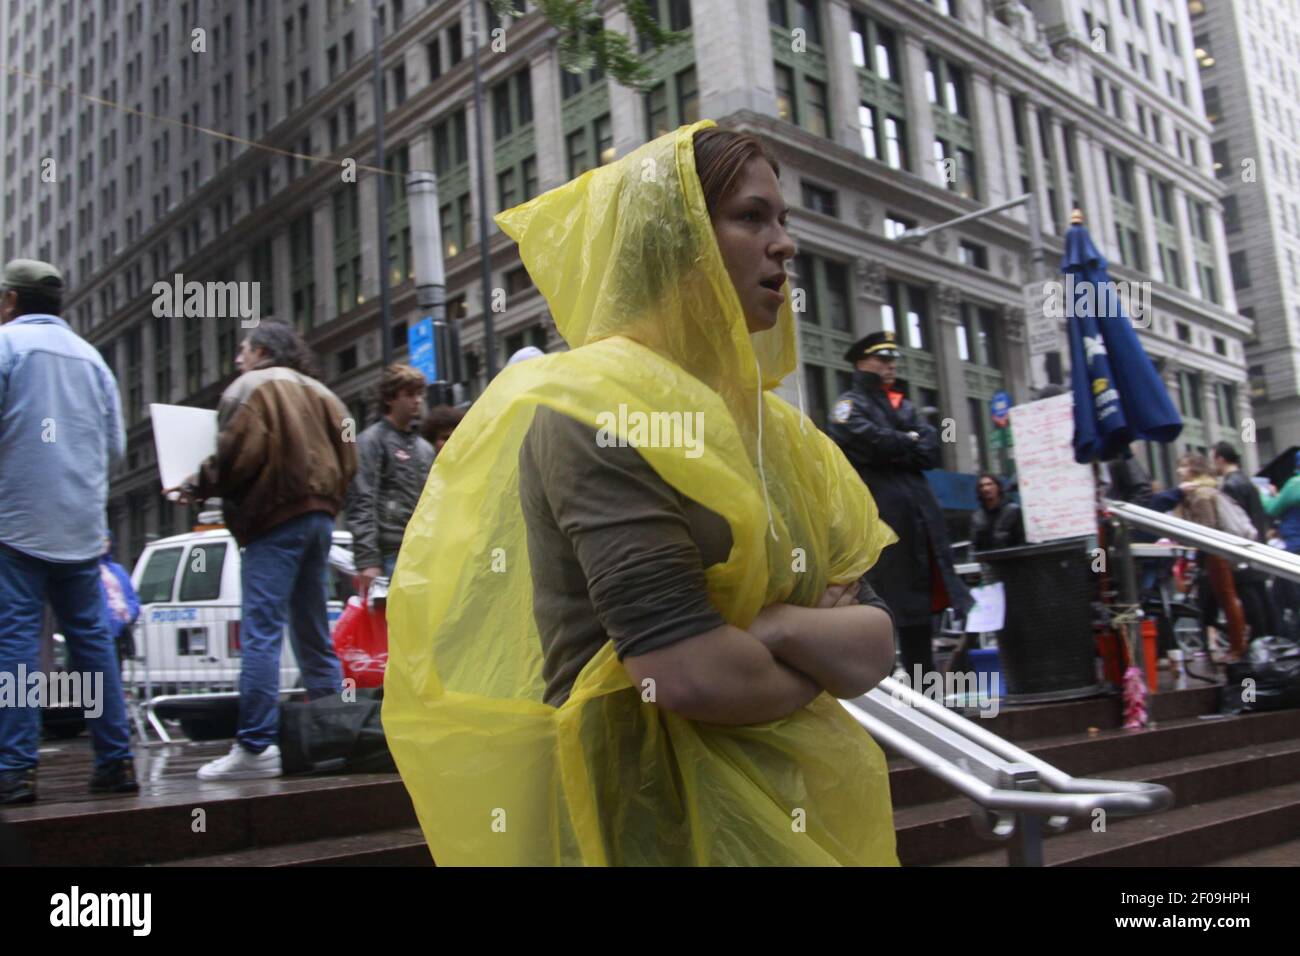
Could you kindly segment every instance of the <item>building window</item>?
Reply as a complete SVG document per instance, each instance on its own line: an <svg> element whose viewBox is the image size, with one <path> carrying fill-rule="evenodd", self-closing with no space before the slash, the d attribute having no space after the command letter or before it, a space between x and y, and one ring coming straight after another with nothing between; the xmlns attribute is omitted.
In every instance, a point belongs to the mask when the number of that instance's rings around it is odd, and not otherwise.
<svg viewBox="0 0 1300 956"><path fill-rule="evenodd" d="M431 80L439 78L442 73L442 63L440 38L436 37L426 44L426 57L429 76ZM331 66L331 79L334 74Z"/></svg>
<svg viewBox="0 0 1300 956"><path fill-rule="evenodd" d="M959 258L962 264L983 270L988 270L988 256L987 247L963 240L959 244Z"/></svg>
<svg viewBox="0 0 1300 956"><path fill-rule="evenodd" d="M1234 286L1237 290L1248 289L1251 285L1251 279L1247 255L1244 251L1230 253L1229 262Z"/></svg>
<svg viewBox="0 0 1300 956"><path fill-rule="evenodd" d="M1203 417L1201 395L1201 377L1199 373L1185 372L1178 372L1180 411L1184 417L1200 421Z"/></svg>
<svg viewBox="0 0 1300 956"><path fill-rule="evenodd" d="M794 73L791 68L781 64L775 64L775 79L778 117L793 124L798 124L798 119L794 96Z"/></svg>
<svg viewBox="0 0 1300 956"><path fill-rule="evenodd" d="M880 155L879 145L877 141L878 130L875 107L862 102L859 107L859 122L864 154L868 159L878 159Z"/></svg>
<svg viewBox="0 0 1300 956"><path fill-rule="evenodd" d="M155 317L153 327L155 370L155 386L154 397L155 401L163 403L169 402L171 397L171 324L172 318L164 317Z"/></svg>
<svg viewBox="0 0 1300 956"><path fill-rule="evenodd" d="M803 29L809 43L820 46L822 42L818 12L818 0L795 0L797 27Z"/></svg>
<svg viewBox="0 0 1300 956"><path fill-rule="evenodd" d="M1217 274L1215 269L1210 266L1201 266L1202 280L1201 280L1203 296L1210 301L1216 304L1221 304L1221 301L1217 284Z"/></svg>
<svg viewBox="0 0 1300 956"><path fill-rule="evenodd" d="M695 69L689 66L650 89L645 98L647 139L653 139L685 123L698 121L699 115L698 88ZM669 89L674 84L676 89Z"/></svg>
<svg viewBox="0 0 1300 956"><path fill-rule="evenodd" d="M358 365L357 356L357 349L354 344L337 352L336 355L338 374L343 375L355 369Z"/></svg>
<svg viewBox="0 0 1300 956"><path fill-rule="evenodd" d="M905 120L892 116L888 116L885 121L885 160L890 167L905 170L910 168L910 163L908 159Z"/></svg>
<svg viewBox="0 0 1300 956"><path fill-rule="evenodd" d="M885 330L894 332L905 347L921 350L927 349L929 339L929 326L926 293L923 288L909 285L890 279L886 284L886 298L881 307L882 325Z"/></svg>
<svg viewBox="0 0 1300 956"><path fill-rule="evenodd" d="M1216 400L1216 415L1218 423L1221 427L1235 429L1237 425L1236 410L1236 387L1229 383L1218 383L1215 388Z"/></svg>
<svg viewBox="0 0 1300 956"><path fill-rule="evenodd" d="M531 82L529 68L524 68L496 85L492 91L492 102L494 133L495 139L499 141L532 122Z"/></svg>
<svg viewBox="0 0 1300 956"><path fill-rule="evenodd" d="M436 173L441 176L468 163L468 156L465 112L463 108L433 126L434 167Z"/></svg>
<svg viewBox="0 0 1300 956"><path fill-rule="evenodd" d="M837 195L835 191L804 182L802 186L803 196L803 205L810 210L832 217L838 217Z"/></svg>
<svg viewBox="0 0 1300 956"><path fill-rule="evenodd" d="M852 328L852 319L849 302L849 287L847 270L843 264L830 260L822 260L826 293L827 312L831 328L848 333Z"/></svg>
<svg viewBox="0 0 1300 956"><path fill-rule="evenodd" d="M682 71L677 74L677 89L680 124L689 124L699 121L699 108L696 69L692 66Z"/></svg>
<svg viewBox="0 0 1300 956"><path fill-rule="evenodd" d="M894 213L887 212L884 219L884 233L887 239L895 240L909 229L916 228L917 224L915 220L906 219Z"/></svg>
<svg viewBox="0 0 1300 956"><path fill-rule="evenodd" d="M829 136L830 125L826 84L811 77L804 76L807 111L807 128L816 135L823 136Z"/></svg>
<svg viewBox="0 0 1300 956"><path fill-rule="evenodd" d="M537 195L538 182L537 175L537 162L536 157L527 157L523 163L523 170L524 188L523 201L527 201Z"/></svg>
<svg viewBox="0 0 1300 956"><path fill-rule="evenodd" d="M462 60L464 55L462 29L460 22L455 22L448 28L448 38L450 58L450 63L453 67Z"/></svg>
<svg viewBox="0 0 1300 956"><path fill-rule="evenodd" d="M804 294L806 320L842 332L851 332L852 320L847 268L841 263L810 254L800 254L795 257L791 286L801 288Z"/></svg>
<svg viewBox="0 0 1300 956"><path fill-rule="evenodd" d="M666 84L660 83L647 94L646 102L647 114L647 131L648 139L654 139L669 131L667 91Z"/></svg>
<svg viewBox="0 0 1300 956"><path fill-rule="evenodd" d="M587 150L587 130L583 128L569 134L566 140L566 149L569 179L573 178L591 167Z"/></svg>
<svg viewBox="0 0 1300 956"><path fill-rule="evenodd" d="M1229 145L1225 139L1211 143L1211 150L1213 169L1217 177L1221 179L1230 177L1232 175Z"/></svg>
<svg viewBox="0 0 1300 956"><path fill-rule="evenodd" d="M1181 256L1177 248L1161 245L1160 249L1165 262L1166 280L1171 284L1181 289L1186 289L1182 266Z"/></svg>
<svg viewBox="0 0 1300 956"><path fill-rule="evenodd" d="M498 174L498 210L510 209L517 203L516 186L516 177L514 169L509 169Z"/></svg>

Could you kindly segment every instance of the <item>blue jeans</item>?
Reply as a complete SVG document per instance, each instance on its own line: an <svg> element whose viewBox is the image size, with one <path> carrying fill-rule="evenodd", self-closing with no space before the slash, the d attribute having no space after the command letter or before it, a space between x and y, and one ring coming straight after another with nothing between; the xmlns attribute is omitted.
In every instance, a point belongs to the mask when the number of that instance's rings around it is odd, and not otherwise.
<svg viewBox="0 0 1300 956"><path fill-rule="evenodd" d="M341 667L332 647L327 618L327 563L334 524L332 516L323 512L311 512L290 520L253 541L244 549L241 570L242 604L240 692L238 742L249 751L259 753L278 740L280 665L285 622L290 624L290 635L307 694L312 699L340 692L342 685Z"/></svg>
<svg viewBox="0 0 1300 956"><path fill-rule="evenodd" d="M68 650L68 671L92 676L90 686L82 688L82 709L103 708L98 717L87 717L96 770L118 760L131 759L130 732L116 651L105 616L98 560L73 563L49 562L0 546L0 674L9 674L23 706L0 706L0 771L36 768L41 724L40 708L27 706L27 689L18 682L21 664L29 675L40 670L40 642L47 598L55 613ZM98 701L87 699L94 692L100 692ZM95 687L101 674L102 685Z"/></svg>
<svg viewBox="0 0 1300 956"><path fill-rule="evenodd" d="M391 578L394 570L396 561L398 556L398 552L392 552L383 555L381 559L381 568L384 576Z"/></svg>

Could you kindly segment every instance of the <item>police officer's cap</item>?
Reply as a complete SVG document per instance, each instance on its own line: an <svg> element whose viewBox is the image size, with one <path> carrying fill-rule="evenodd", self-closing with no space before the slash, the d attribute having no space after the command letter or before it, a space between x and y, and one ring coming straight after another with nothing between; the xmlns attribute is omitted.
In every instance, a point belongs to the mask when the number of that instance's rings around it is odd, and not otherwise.
<svg viewBox="0 0 1300 956"><path fill-rule="evenodd" d="M845 361L852 363L870 356L876 356L888 360L895 360L900 357L897 340L894 332L886 330L872 333L855 342L846 352L844 356Z"/></svg>

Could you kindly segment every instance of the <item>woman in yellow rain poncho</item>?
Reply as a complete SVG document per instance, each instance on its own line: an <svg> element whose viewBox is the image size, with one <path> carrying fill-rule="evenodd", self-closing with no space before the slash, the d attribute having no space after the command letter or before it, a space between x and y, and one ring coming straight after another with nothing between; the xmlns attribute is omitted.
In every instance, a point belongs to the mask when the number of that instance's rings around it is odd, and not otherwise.
<svg viewBox="0 0 1300 956"><path fill-rule="evenodd" d="M798 366L790 302L766 287L794 250L787 235L774 162L758 143L704 119L495 217L513 240L571 350L515 364L496 377L439 455L404 539L389 600L390 651L383 716L387 737L433 855L439 865L897 864L884 753L831 697L862 694L887 674L894 655L888 614L854 600L860 577L896 537L880 520L870 494L837 448L800 413L769 391Z"/></svg>

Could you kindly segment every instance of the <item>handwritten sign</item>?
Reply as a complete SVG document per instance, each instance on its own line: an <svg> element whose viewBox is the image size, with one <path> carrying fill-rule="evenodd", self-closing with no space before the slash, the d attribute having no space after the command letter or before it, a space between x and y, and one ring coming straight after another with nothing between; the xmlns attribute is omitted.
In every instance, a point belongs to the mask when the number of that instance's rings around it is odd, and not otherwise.
<svg viewBox="0 0 1300 956"><path fill-rule="evenodd" d="M1010 411L1011 428L1017 453L1018 481L1027 543L1041 543L1096 533L1095 492L1092 466L1077 463L1073 456L1073 397L1069 393L1034 402L1015 406Z"/></svg>
<svg viewBox="0 0 1300 956"><path fill-rule="evenodd" d="M972 633L997 632L1003 629L1005 622L1005 591L1003 582L997 582L993 584L972 588L971 595L976 604L968 613L965 623L965 632Z"/></svg>

